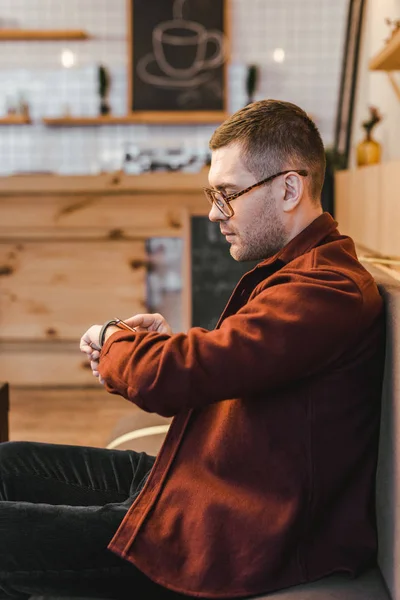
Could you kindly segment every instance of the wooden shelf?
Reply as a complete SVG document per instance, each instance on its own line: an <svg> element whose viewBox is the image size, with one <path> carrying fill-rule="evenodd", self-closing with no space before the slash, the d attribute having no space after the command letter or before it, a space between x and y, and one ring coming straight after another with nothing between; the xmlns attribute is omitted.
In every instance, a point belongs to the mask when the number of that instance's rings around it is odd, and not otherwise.
<svg viewBox="0 0 400 600"><path fill-rule="evenodd" d="M26 41L35 40L42 41L65 40L83 40L89 37L85 31L81 30L36 30L14 29L0 29L0 41Z"/></svg>
<svg viewBox="0 0 400 600"><path fill-rule="evenodd" d="M381 70L385 71L400 70L400 28L394 34L390 40L378 54L370 60L369 67L370 70Z"/></svg>
<svg viewBox="0 0 400 600"><path fill-rule="evenodd" d="M31 124L31 121L29 117L25 117L20 115L8 115L4 117L0 117L0 125L24 125Z"/></svg>
<svg viewBox="0 0 400 600"><path fill-rule="evenodd" d="M136 124L206 124L221 123L226 119L228 115L219 111L198 111L188 112L187 116L181 112L177 113L170 111L161 112L142 111L122 116L112 116L84 117L66 117L44 118L43 123L48 126L59 127L111 125Z"/></svg>

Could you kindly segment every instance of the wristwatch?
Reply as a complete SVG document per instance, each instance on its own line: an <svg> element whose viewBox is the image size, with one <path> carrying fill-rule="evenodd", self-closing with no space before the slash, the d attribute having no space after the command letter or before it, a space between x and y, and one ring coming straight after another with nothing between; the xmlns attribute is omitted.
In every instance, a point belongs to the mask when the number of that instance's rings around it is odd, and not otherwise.
<svg viewBox="0 0 400 600"><path fill-rule="evenodd" d="M120 319L118 318L114 318L104 323L100 331L99 336L99 344L100 348L102 348L105 342L105 334L108 327L113 325L119 327L117 328L123 329L134 332L136 332L136 330Z"/></svg>

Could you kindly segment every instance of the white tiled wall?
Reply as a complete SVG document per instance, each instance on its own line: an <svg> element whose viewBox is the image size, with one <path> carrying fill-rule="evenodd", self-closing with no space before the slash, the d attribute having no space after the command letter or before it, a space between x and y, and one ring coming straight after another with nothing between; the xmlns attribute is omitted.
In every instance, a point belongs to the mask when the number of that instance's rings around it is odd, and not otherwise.
<svg viewBox="0 0 400 600"><path fill-rule="evenodd" d="M124 148L128 142L149 145L177 146L181 144L199 149L206 148L214 126L172 126L134 125L55 129L44 127L40 122L41 117L60 115L68 104L73 115L97 115L96 66L103 62L110 70L112 78L111 104L113 113L122 115L127 112L127 91L126 87L127 53L126 0L0 0L0 27L45 28L77 28L86 30L96 39L70 42L0 42L0 115L4 114L8 102L22 93L29 102L35 124L30 126L4 126L0 128L0 175L21 171L38 171L49 170L66 173L94 173L102 169L111 169L118 165ZM298 104L312 115L320 128L326 145L331 143L338 94L342 49L348 0L230 0L232 29L231 64L229 71L229 111L237 110L246 102L245 87L246 66L254 63L260 66L261 78L255 99L268 97L288 100ZM64 49L71 49L77 57L77 65L72 70L61 67L60 56ZM278 48L285 50L285 62L274 62L273 53Z"/></svg>

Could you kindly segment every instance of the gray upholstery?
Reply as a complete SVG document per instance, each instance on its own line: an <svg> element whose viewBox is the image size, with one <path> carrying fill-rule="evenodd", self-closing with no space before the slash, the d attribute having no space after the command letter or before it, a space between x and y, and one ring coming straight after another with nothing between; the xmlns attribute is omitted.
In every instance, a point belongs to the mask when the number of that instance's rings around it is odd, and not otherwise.
<svg viewBox="0 0 400 600"><path fill-rule="evenodd" d="M378 569L374 569L363 575L355 579L350 580L347 576L337 575L331 576L310 584L302 585L297 586L268 595L258 596L256 600L361 600L390 600L380 573Z"/></svg>
<svg viewBox="0 0 400 600"><path fill-rule="evenodd" d="M379 544L379 553L378 562L387 586L394 600L400 600L400 405L400 276L397 280L384 273L378 268L368 267L378 284L385 301L387 325L387 336L384 383L383 391L379 459L377 477L377 513Z"/></svg>

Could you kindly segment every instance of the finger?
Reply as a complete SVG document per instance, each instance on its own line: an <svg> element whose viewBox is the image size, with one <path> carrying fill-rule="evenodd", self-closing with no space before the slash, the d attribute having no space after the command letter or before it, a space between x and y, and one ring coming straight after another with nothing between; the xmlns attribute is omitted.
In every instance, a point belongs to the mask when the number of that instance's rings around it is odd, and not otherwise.
<svg viewBox="0 0 400 600"><path fill-rule="evenodd" d="M100 351L101 349L99 345L98 345L94 342L90 342L90 344L89 344L92 349L92 350L96 351Z"/></svg>
<svg viewBox="0 0 400 600"><path fill-rule="evenodd" d="M132 327L136 327L141 326L146 329L153 323L155 319L155 315L151 314L138 314L134 316L127 319L125 319L125 321L128 325Z"/></svg>
<svg viewBox="0 0 400 600"><path fill-rule="evenodd" d="M99 377L99 382L102 386L103 385L105 384L105 380L100 376Z"/></svg>
<svg viewBox="0 0 400 600"><path fill-rule="evenodd" d="M100 352L97 350L96 350L91 353L91 360L98 360L100 356Z"/></svg>
<svg viewBox="0 0 400 600"><path fill-rule="evenodd" d="M85 348L89 348L91 340L89 334L88 336L88 332L84 332L86 333L80 338L80 349L84 351L87 351L83 349Z"/></svg>
<svg viewBox="0 0 400 600"><path fill-rule="evenodd" d="M90 354L94 352L95 351L99 351L100 347L86 338L82 337L80 343L80 350L85 353Z"/></svg>
<svg viewBox="0 0 400 600"><path fill-rule="evenodd" d="M93 350L91 346L81 340L80 345L80 350L85 353L89 355L93 352Z"/></svg>
<svg viewBox="0 0 400 600"><path fill-rule="evenodd" d="M92 371L97 370L99 365L99 362L97 361L91 361L90 364Z"/></svg>
<svg viewBox="0 0 400 600"><path fill-rule="evenodd" d="M140 325L141 325L143 320L143 315L141 314L137 314L139 315L136 315L127 319L124 319L125 323L127 323L130 327L135 328Z"/></svg>
<svg viewBox="0 0 400 600"><path fill-rule="evenodd" d="M99 377L99 372L97 370L93 370L92 372L93 376L98 377Z"/></svg>
<svg viewBox="0 0 400 600"><path fill-rule="evenodd" d="M80 339L80 350L86 353L90 353L94 350L100 350L99 341L99 334L101 329L101 325L94 325L88 329Z"/></svg>

